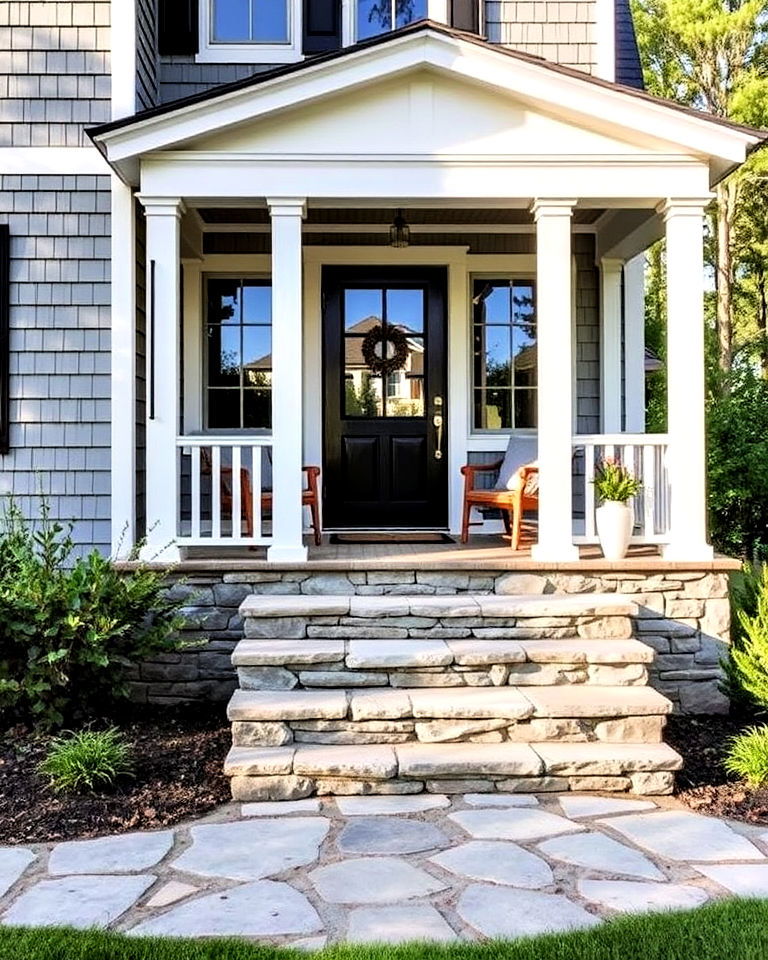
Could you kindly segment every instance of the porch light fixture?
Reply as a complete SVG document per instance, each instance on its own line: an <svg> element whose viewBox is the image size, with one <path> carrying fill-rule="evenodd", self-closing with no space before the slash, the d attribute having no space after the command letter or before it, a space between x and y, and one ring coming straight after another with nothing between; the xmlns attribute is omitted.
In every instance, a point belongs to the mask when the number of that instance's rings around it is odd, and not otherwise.
<svg viewBox="0 0 768 960"><path fill-rule="evenodd" d="M409 246L410 240L410 229L402 213L402 210L398 209L393 222L390 227L389 233L390 237L390 245L395 248L405 248Z"/></svg>

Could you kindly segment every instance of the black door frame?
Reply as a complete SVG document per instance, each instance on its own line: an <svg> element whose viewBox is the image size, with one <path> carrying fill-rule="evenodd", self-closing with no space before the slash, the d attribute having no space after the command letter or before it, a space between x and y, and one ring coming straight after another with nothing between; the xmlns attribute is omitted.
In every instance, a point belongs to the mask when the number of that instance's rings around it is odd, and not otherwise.
<svg viewBox="0 0 768 960"><path fill-rule="evenodd" d="M432 529L447 530L449 526L449 465L448 405L450 401L448 377L448 266L423 265L376 265L364 266L352 264L348 266L323 266L321 282L322 324L323 472L323 507L329 529ZM335 329L329 323L329 293L339 293L344 283L360 283L370 287L414 283L425 284L431 293L427 306L428 318L425 327L427 355L424 396L425 406L424 423L428 447L428 471L440 475L439 484L429 484L431 515L426 523L388 524L378 523L341 523L328 483L340 472L338 465L330 467L331 449L339 450L343 417L341 371L343 367L343 336L340 323ZM439 412L443 419L440 461L435 456L437 431L433 424L433 416ZM328 363L329 351L337 351L336 363ZM333 388L337 393L336 401L329 403L329 392ZM436 396L442 396L442 404L439 408L433 404ZM411 418L391 418L392 424ZM439 334L439 342L434 350L436 330ZM335 382L331 384L329 379L332 374Z"/></svg>

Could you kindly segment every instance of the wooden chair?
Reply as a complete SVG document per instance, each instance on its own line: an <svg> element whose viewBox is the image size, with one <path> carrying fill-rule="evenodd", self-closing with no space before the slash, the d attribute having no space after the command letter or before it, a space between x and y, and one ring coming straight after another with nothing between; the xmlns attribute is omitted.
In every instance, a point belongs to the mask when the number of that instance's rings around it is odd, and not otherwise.
<svg viewBox="0 0 768 960"><path fill-rule="evenodd" d="M516 472L518 481L514 489L475 489L475 478L477 474L498 471L501 467L503 460L487 464L469 464L462 467L461 472L464 477L464 493L461 542L467 543L470 523L470 514L472 507L488 507L501 509L507 530L511 535L511 548L517 552L520 543L522 516L526 510L538 510L538 496L537 485L530 482L538 476L538 467L533 465L523 465Z"/></svg>
<svg viewBox="0 0 768 960"><path fill-rule="evenodd" d="M302 493L302 505L310 508L315 545L320 546L322 542L322 533L319 512L319 485L318 481L321 471L318 466L303 466L302 471L307 475L307 484ZM246 528L246 536L250 537L253 533L253 502L250 470L246 467L240 467L240 496L242 515ZM225 466L220 468L220 497L222 510L232 511L233 496L232 481L232 467ZM262 512L271 514L273 499L271 491L261 495ZM203 472L211 474L211 466L208 454L204 450L203 457Z"/></svg>

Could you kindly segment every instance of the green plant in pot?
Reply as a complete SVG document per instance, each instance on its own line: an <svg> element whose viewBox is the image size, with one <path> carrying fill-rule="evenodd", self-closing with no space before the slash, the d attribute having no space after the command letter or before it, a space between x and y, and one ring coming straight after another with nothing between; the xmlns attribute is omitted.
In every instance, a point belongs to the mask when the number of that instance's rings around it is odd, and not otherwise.
<svg viewBox="0 0 768 960"><path fill-rule="evenodd" d="M641 483L625 465L611 459L604 459L596 469L594 481L595 490L600 503L595 512L598 536L604 557L610 561L623 559L627 553L634 523L634 511L632 500L641 488Z"/></svg>

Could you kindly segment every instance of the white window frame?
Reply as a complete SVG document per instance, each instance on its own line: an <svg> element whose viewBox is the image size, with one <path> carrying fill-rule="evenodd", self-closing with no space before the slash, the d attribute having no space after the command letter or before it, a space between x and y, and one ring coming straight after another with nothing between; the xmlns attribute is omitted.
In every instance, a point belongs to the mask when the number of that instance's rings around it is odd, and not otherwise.
<svg viewBox="0 0 768 960"><path fill-rule="evenodd" d="M213 0L202 0L199 4L199 34L200 40L199 51L195 58L198 63L239 63L280 64L297 62L303 60L302 45L302 0L286 0L288 7L288 43L234 42L214 42L212 38Z"/></svg>

